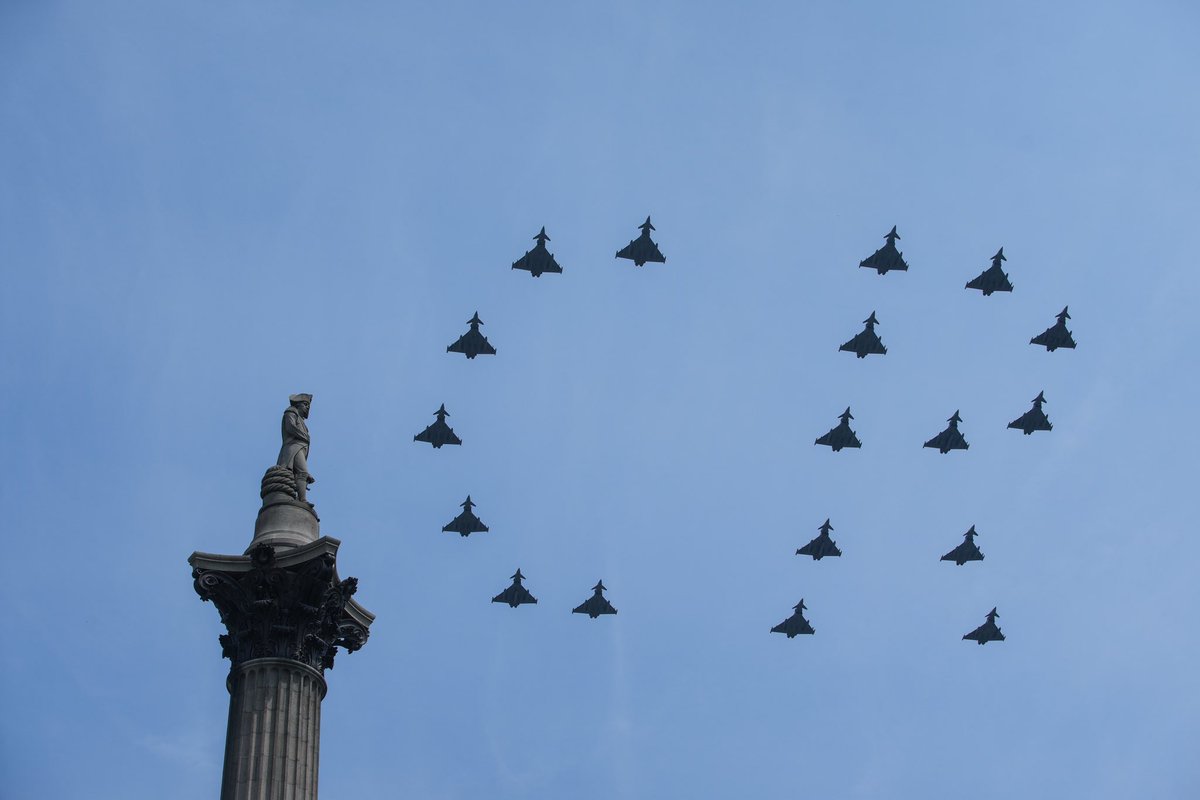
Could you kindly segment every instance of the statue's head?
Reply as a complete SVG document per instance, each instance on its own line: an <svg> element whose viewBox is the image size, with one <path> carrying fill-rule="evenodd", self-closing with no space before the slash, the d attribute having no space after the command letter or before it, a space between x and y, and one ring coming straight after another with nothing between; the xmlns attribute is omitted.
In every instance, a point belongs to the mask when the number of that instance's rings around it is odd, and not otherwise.
<svg viewBox="0 0 1200 800"><path fill-rule="evenodd" d="M303 418L308 417L313 395L302 393L289 396L290 405L297 409Z"/></svg>

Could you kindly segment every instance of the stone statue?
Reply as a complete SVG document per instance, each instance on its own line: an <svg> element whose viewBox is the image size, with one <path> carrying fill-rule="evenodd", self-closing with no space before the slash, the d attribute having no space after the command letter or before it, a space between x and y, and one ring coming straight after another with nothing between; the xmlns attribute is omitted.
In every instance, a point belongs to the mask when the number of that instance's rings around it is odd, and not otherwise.
<svg viewBox="0 0 1200 800"><path fill-rule="evenodd" d="M282 445L276 465L291 470L295 485L296 496L299 501L306 502L306 493L307 485L316 482L308 471L307 458L310 446L310 437L305 421L309 414L312 398L311 394L296 394L289 397L290 407L284 411L282 419Z"/></svg>

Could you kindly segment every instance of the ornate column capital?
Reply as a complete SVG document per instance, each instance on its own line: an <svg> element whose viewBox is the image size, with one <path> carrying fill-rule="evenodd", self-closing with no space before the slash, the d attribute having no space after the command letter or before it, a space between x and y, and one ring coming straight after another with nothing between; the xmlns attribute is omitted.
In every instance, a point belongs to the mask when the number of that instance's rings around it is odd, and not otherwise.
<svg viewBox="0 0 1200 800"><path fill-rule="evenodd" d="M223 656L230 659L234 667L257 658L282 658L297 661L321 672L332 667L338 646L352 653L364 645L374 616L351 598L357 590L356 578L339 579L336 568L337 539L323 537L309 545L279 553L270 544L256 544L243 556L195 553L188 559L193 568L194 588L203 601L213 601L228 632L220 637Z"/></svg>

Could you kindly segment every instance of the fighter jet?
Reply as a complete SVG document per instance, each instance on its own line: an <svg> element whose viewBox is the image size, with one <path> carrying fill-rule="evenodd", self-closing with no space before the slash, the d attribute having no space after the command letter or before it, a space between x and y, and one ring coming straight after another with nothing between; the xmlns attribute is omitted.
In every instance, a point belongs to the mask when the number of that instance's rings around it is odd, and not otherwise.
<svg viewBox="0 0 1200 800"><path fill-rule="evenodd" d="M473 513L472 509L475 505L468 494L466 500L460 505L465 509L449 523L442 528L443 532L456 532L465 537L472 533L483 532L488 532L489 528Z"/></svg>
<svg viewBox="0 0 1200 800"><path fill-rule="evenodd" d="M444 420L449 415L442 403L436 414L437 420L423 431L413 437L414 441L430 443L436 450L446 444L461 445L461 441Z"/></svg>
<svg viewBox="0 0 1200 800"><path fill-rule="evenodd" d="M849 421L853 418L849 407L840 416L840 424L815 440L815 444L830 446L835 453L845 447L854 448L860 448L861 444L854 431L849 428Z"/></svg>
<svg viewBox="0 0 1200 800"><path fill-rule="evenodd" d="M537 604L537 600L522 584L524 577L518 567L515 574L511 577L513 581L512 585L493 598L492 603L506 603L514 608L522 604Z"/></svg>
<svg viewBox="0 0 1200 800"><path fill-rule="evenodd" d="M860 262L860 267L873 268L877 270L878 274L882 275L891 270L908 271L908 265L903 258L902 253L895 247L895 241L901 238L894 226L886 236L886 244L869 257Z"/></svg>
<svg viewBox="0 0 1200 800"><path fill-rule="evenodd" d="M490 344L485 336L480 332L479 327L483 322L476 311L472 318L467 322L471 326L468 332L463 335L451 345L446 348L447 352L463 353L469 359L473 359L480 354L496 354L495 348Z"/></svg>
<svg viewBox="0 0 1200 800"><path fill-rule="evenodd" d="M609 602L603 595L605 588L601 580L593 588L594 594L582 604L573 609L573 613L587 614L591 618L596 618L601 615L610 614L616 614L617 610Z"/></svg>
<svg viewBox="0 0 1200 800"><path fill-rule="evenodd" d="M1066 320L1071 319L1066 306L1057 316L1056 324L1030 340L1031 344L1046 346L1047 351L1052 352L1058 348L1076 349L1076 344L1071 333L1066 327Z"/></svg>
<svg viewBox="0 0 1200 800"><path fill-rule="evenodd" d="M633 240L625 247L617 252L615 257L633 260L636 266L641 266L648 262L665 263L665 259L658 247L650 238L650 231L655 229L648 216L646 220L640 227L642 233L638 238Z"/></svg>
<svg viewBox="0 0 1200 800"><path fill-rule="evenodd" d="M796 550L796 555L809 555L815 560L819 560L825 556L840 557L842 553L834 541L830 538L829 533L832 529L829 518L820 527L820 534L803 547Z"/></svg>
<svg viewBox="0 0 1200 800"><path fill-rule="evenodd" d="M960 566L969 561L983 560L984 556L974 542L974 538L977 534L973 525L964 535L964 541L949 552L942 556L940 560L951 561Z"/></svg>
<svg viewBox="0 0 1200 800"><path fill-rule="evenodd" d="M1007 260L1003 253L1003 247L992 258L991 266L975 278L966 284L964 288L981 290L985 297L997 291L1004 292L1012 292L1013 288L1008 276L1001 267L1001 262Z"/></svg>
<svg viewBox="0 0 1200 800"><path fill-rule="evenodd" d="M931 439L925 442L923 446L927 448L934 448L945 454L952 450L960 449L965 450L970 447L958 429L958 423L962 421L957 409L953 416L948 420L949 424L947 428Z"/></svg>
<svg viewBox="0 0 1200 800"><path fill-rule="evenodd" d="M865 325L864 330L857 334L850 340L840 346L839 351L854 352L859 359L865 358L869 354L886 354L887 350L874 330L874 326L879 323L873 311L870 316L864 321Z"/></svg>
<svg viewBox="0 0 1200 800"><path fill-rule="evenodd" d="M1043 392L1039 392L1038 396L1033 399L1033 407L1018 418L1008 424L1007 428L1022 430L1025 435L1030 435L1035 431L1052 431L1052 424L1042 409L1042 405L1046 402Z"/></svg>
<svg viewBox="0 0 1200 800"><path fill-rule="evenodd" d="M963 640L973 640L982 645L990 641L1004 641L1005 637L998 626L995 623L995 618L999 616L995 607L987 615L986 622L971 632L962 637Z"/></svg>
<svg viewBox="0 0 1200 800"><path fill-rule="evenodd" d="M562 273L562 269L555 260L553 255L546 249L545 242L550 240L543 226L539 232L534 238L537 242L534 248L528 251L522 257L512 264L512 269L519 269L529 271L533 277L539 277L544 273Z"/></svg>
<svg viewBox="0 0 1200 800"><path fill-rule="evenodd" d="M795 611L791 616L771 629L771 632L782 633L786 634L789 639L794 637L799 634L813 634L815 632L808 620L804 618L803 611L806 608L803 599L794 606Z"/></svg>

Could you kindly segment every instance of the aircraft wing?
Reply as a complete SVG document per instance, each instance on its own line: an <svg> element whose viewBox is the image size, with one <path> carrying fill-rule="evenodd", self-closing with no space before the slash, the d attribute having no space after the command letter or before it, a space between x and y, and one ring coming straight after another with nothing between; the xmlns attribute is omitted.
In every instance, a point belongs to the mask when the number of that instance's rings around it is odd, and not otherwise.
<svg viewBox="0 0 1200 800"><path fill-rule="evenodd" d="M1035 409L1026 412L1017 419L1009 423L1007 427L1020 430L1028 434L1034 431L1042 430L1047 431L1052 430L1052 425L1049 421L1044 412Z"/></svg>
<svg viewBox="0 0 1200 800"><path fill-rule="evenodd" d="M483 334L477 331L468 331L451 345L447 347L447 352L455 352L464 354L469 358L473 358L477 355L482 354L494 355L496 352Z"/></svg>
<svg viewBox="0 0 1200 800"><path fill-rule="evenodd" d="M461 514L442 528L443 532L455 532L467 537L470 533L489 532L489 529L479 518L472 515L468 517L464 514Z"/></svg>
<svg viewBox="0 0 1200 800"><path fill-rule="evenodd" d="M492 598L492 602L499 602L508 604L513 607L523 604L535 604L539 601L521 585L514 585Z"/></svg>
<svg viewBox="0 0 1200 800"><path fill-rule="evenodd" d="M1076 344L1069 332L1056 327L1052 327L1037 336L1033 337L1030 341L1031 344L1044 346L1047 350L1052 351L1057 348L1074 349Z"/></svg>
<svg viewBox="0 0 1200 800"><path fill-rule="evenodd" d="M840 351L854 352L860 359L869 354L886 354L886 349L883 345L878 335L865 332L861 332L839 347Z"/></svg>
<svg viewBox="0 0 1200 800"><path fill-rule="evenodd" d="M439 448L446 444L461 445L461 441L449 426L442 423L435 422L420 433L413 437L414 441L429 443L435 448Z"/></svg>
<svg viewBox="0 0 1200 800"><path fill-rule="evenodd" d="M579 606L573 609L573 613L581 613L589 615L592 618L607 614L616 614L617 610L611 605L607 599L599 596L593 596Z"/></svg>
<svg viewBox="0 0 1200 800"><path fill-rule="evenodd" d="M861 448L861 443L853 432L839 428L835 428L815 441L815 444L829 446L836 451L845 448Z"/></svg>
<svg viewBox="0 0 1200 800"><path fill-rule="evenodd" d="M939 449L939 452L946 453L951 450L964 449L969 449L969 445L965 440L961 433L951 430L945 430L924 443L923 447Z"/></svg>
<svg viewBox="0 0 1200 800"><path fill-rule="evenodd" d="M814 440L816 445L834 446L837 444L834 431L831 431Z"/></svg>
<svg viewBox="0 0 1200 800"><path fill-rule="evenodd" d="M544 254L535 249L526 252L524 256L512 264L512 268L528 271L536 277L543 273L561 273L562 269L557 263L552 255L548 253Z"/></svg>
<svg viewBox="0 0 1200 800"><path fill-rule="evenodd" d="M807 621L796 614L786 620L775 626L771 630L771 632L784 633L788 638L792 638L797 635L806 634L812 634L816 632Z"/></svg>
<svg viewBox="0 0 1200 800"><path fill-rule="evenodd" d="M965 640L972 640L977 642L982 645L989 641L1004 641L1005 637L998 627L993 624L985 623L962 637Z"/></svg>
<svg viewBox="0 0 1200 800"><path fill-rule="evenodd" d="M819 560L824 557L837 557L841 556L841 551L832 540L824 539L817 537L795 552L799 555L806 555L810 556L815 560Z"/></svg>
<svg viewBox="0 0 1200 800"><path fill-rule="evenodd" d="M616 257L633 260L636 265L640 266L648 262L665 263L665 258L655 243L647 237L633 240L624 248L617 252Z"/></svg>
<svg viewBox="0 0 1200 800"><path fill-rule="evenodd" d="M884 246L869 257L860 262L860 267L876 269L879 274L884 274L891 270L907 271L908 267L901 254L894 247Z"/></svg>

